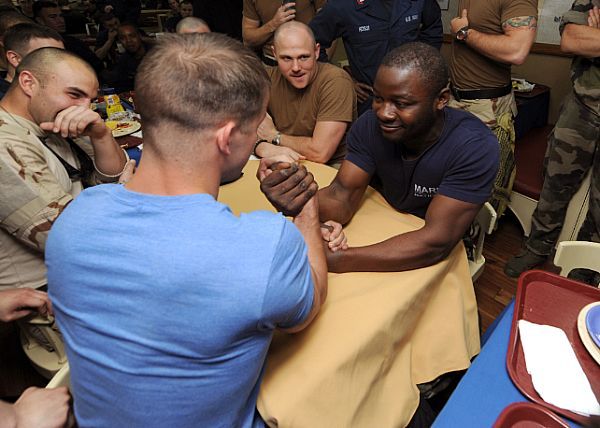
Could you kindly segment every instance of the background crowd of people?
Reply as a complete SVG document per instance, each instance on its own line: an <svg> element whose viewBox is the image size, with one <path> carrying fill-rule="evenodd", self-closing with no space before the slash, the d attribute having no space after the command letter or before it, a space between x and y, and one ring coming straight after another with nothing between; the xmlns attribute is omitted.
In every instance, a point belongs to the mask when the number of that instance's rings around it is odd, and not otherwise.
<svg viewBox="0 0 600 428"><path fill-rule="evenodd" d="M289 4L266 0L158 0L17 1L0 1L0 184L3 193L0 214L0 320L8 322L35 312L47 314L54 312L45 292L47 283L70 355L79 421L85 426L100 417L107 423L128 426L159 421L254 426L259 420L255 407L265 355L273 330L298 331L310 324L327 295L327 272L380 272L409 270L429 266L447 258L487 200L501 216L509 200L514 174L514 118L517 112L511 81L511 66L525 62L537 32L537 0L460 1L457 16L451 21L452 47L447 63L440 53L444 32L437 0L385 1L298 0ZM593 168L590 207L580 238L600 242L600 182L598 178L600 17L597 0L577 0L565 14L560 28L564 50L574 55L572 88L550 141L544 189L524 252L510 261L506 271L512 277L545 261L555 243L566 205L587 171ZM217 354L192 368L170 349L190 337L190 330L164 332L170 341L155 342L128 314L139 304L158 313L175 282L185 295L189 277L211 284L222 270L228 272L224 293L199 315L188 303L196 297L198 308L207 303L203 292L182 300L176 323L200 326L194 340ZM161 266L165 252L177 255L180 243L193 232L197 255L219 250L237 263L252 254L251 269L243 272L207 254L202 264L180 258L181 270L167 270L175 281L141 269L127 274L100 267L90 276L86 262L115 266L122 243L117 235L132 225L162 238L159 247L140 240L128 243ZM369 184L376 188L394 209L423 218L424 227L368 246L348 246L341 228L354 216ZM134 166L90 104L100 91L133 91L144 126L144 158L131 179ZM263 158L259 175L262 192L277 209L294 219L294 227L280 216L235 218L215 202L220 183L238 178L250 154ZM29 402L50 402L58 411L52 421L63 422L66 391L60 388L51 396L30 390L14 406L0 404L0 411L17 421L22 413L36 414ZM163 385L178 392L183 381L173 371L185 371L191 390L206 390L202 403L185 403L177 392L161 400L154 384L152 360L166 356L160 366ZM128 379L143 395L132 395L108 374L134 353L147 371ZM307 169L294 162L305 159L339 168L330 186L319 190ZM163 32L180 35L157 35L141 29L143 9L165 9ZM87 325L101 322L133 328L116 339ZM338 44L343 43L348 59L347 70L328 63ZM124 298L107 309L102 299L107 282ZM104 414L102 405L115 399L132 404L119 414ZM226 319L227 302L236 300L249 310ZM203 217L210 230L223 232L219 240L194 226ZM217 319L221 322L210 337L200 327ZM215 365L226 374L228 391L213 373ZM224 343L222 337L248 335L248 341ZM120 344L111 355L92 352L113 346L115 340ZM181 209L175 229L164 228ZM156 286L156 295L142 291L148 282ZM76 355L82 352L98 359L93 363ZM80 194L86 187L119 182L126 184L100 186ZM140 206L145 210L143 221L134 215ZM83 393L93 381L96 395ZM230 399L241 390L245 399ZM253 354L241 364L236 357ZM576 151L571 161L562 153ZM82 283L90 292L77 293ZM156 104L169 109L163 116ZM236 411L223 411L224 403ZM261 289L260 300L252 292Z"/></svg>

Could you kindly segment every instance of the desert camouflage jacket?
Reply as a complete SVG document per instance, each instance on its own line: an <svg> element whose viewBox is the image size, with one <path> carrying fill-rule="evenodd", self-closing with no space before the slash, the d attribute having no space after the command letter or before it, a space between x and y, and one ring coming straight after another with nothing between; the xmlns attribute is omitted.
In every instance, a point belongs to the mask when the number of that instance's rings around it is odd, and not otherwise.
<svg viewBox="0 0 600 428"><path fill-rule="evenodd" d="M48 136L34 123L24 118L0 110L0 287L31 287L36 288L46 283L43 253L48 233L53 223L70 201L81 192L84 184L80 181L71 181L66 170L52 150L75 168L79 168L79 162L66 141L55 135ZM87 179L89 185L112 180L94 171ZM88 139L77 139L74 141L92 157L93 151ZM42 140L46 141L47 146L43 144Z"/></svg>

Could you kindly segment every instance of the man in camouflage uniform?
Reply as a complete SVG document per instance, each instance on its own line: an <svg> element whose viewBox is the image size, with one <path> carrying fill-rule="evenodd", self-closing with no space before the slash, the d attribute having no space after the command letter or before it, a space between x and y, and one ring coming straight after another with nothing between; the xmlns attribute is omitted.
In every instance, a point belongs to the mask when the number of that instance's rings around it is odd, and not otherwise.
<svg viewBox="0 0 600 428"><path fill-rule="evenodd" d="M115 181L124 170L127 158L98 114L89 109L91 98L95 97L98 89L98 81L92 68L77 56L61 49L48 47L36 50L25 57L17 68L17 74L4 98L0 102L0 289L25 288L44 289L47 283L44 251L47 237L53 223L67 205L85 187L107 181ZM19 325L28 339L38 343L50 352L55 349L36 324L28 319L20 319Z"/></svg>
<svg viewBox="0 0 600 428"><path fill-rule="evenodd" d="M42 48L31 53L22 60L9 90L0 103L0 289L15 288L39 288L46 285L46 269L44 265L44 253L46 238L53 223L65 207L84 187L106 181L115 181L124 168L126 157L99 116L89 108L91 98L96 96L98 84L95 74L89 65L71 53L57 48Z"/></svg>
<svg viewBox="0 0 600 428"><path fill-rule="evenodd" d="M533 215L531 233L522 252L508 261L504 273L515 278L522 272L544 263L554 247L559 236L570 200L581 184L587 172L591 170L591 182L589 208L584 222L578 235L578 240L600 242L600 152L598 146L600 136L600 0L576 0L569 11L564 14L560 29L562 34L561 49L565 52L575 54L571 69L573 89L563 103L560 116L550 137L545 160L545 178L539 202Z"/></svg>

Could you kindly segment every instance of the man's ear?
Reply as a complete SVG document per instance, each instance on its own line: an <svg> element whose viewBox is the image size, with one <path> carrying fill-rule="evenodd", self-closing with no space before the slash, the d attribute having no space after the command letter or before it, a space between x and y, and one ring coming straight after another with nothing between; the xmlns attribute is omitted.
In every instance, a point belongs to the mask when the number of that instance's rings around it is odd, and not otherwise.
<svg viewBox="0 0 600 428"><path fill-rule="evenodd" d="M276 48L275 50L275 46L274 43L271 47L272 54L275 59L277 59Z"/></svg>
<svg viewBox="0 0 600 428"><path fill-rule="evenodd" d="M440 91L436 99L435 103L435 107L437 110L441 110L447 106L450 99L450 88L446 87Z"/></svg>
<svg viewBox="0 0 600 428"><path fill-rule="evenodd" d="M236 127L235 122L231 121L227 121L217 129L215 133L216 143L219 151L223 154L227 156L231 154L231 141L232 135Z"/></svg>
<svg viewBox="0 0 600 428"><path fill-rule="evenodd" d="M12 50L8 50L7 52L6 50L6 57L8 62L16 69L16 67L20 64L21 60L21 55L16 52Z"/></svg>
<svg viewBox="0 0 600 428"><path fill-rule="evenodd" d="M320 53L320 45L321 44L317 43L315 45L315 51L316 59L318 60Z"/></svg>
<svg viewBox="0 0 600 428"><path fill-rule="evenodd" d="M18 76L19 84L23 91L27 96L32 96L35 87L39 85L39 82L31 72L27 70L22 70Z"/></svg>

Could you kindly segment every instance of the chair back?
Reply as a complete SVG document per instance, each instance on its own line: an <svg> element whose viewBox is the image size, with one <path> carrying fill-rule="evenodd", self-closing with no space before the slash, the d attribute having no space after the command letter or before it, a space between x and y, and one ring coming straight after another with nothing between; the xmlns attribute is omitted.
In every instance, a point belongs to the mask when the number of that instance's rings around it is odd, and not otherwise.
<svg viewBox="0 0 600 428"><path fill-rule="evenodd" d="M17 321L20 328L20 336L22 348L36 370L43 376L50 380L67 362L67 358L62 337L55 323L54 317L37 315L33 317Z"/></svg>
<svg viewBox="0 0 600 428"><path fill-rule="evenodd" d="M478 229L473 252L473 260L469 260L469 267L473 283L482 274L485 262L485 258L482 253L485 237L486 234L490 234L493 232L497 217L497 215L494 209L490 203L486 202L482 207L475 218L473 223Z"/></svg>
<svg viewBox="0 0 600 428"><path fill-rule="evenodd" d="M70 389L70 368L68 363L65 363L61 368L52 378L46 386L46 388L55 388L65 386Z"/></svg>
<svg viewBox="0 0 600 428"><path fill-rule="evenodd" d="M554 259L554 265L561 267L560 276L566 276L574 269L589 269L600 273L600 243L584 241L561 241L558 245Z"/></svg>

